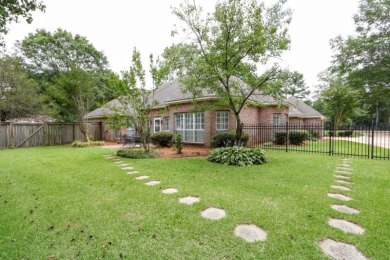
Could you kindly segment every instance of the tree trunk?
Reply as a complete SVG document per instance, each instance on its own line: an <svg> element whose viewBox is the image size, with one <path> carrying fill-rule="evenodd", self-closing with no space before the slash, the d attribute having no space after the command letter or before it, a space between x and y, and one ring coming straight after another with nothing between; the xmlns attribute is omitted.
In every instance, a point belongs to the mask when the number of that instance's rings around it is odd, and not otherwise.
<svg viewBox="0 0 390 260"><path fill-rule="evenodd" d="M241 139L243 128L243 124L242 124L240 119L239 114L235 114L236 120L236 130L235 145L241 146L242 145L241 143Z"/></svg>

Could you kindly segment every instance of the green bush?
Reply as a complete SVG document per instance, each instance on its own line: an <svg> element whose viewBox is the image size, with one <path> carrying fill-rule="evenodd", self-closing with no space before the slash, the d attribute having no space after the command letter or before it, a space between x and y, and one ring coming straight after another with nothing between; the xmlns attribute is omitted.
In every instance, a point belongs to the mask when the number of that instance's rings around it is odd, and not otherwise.
<svg viewBox="0 0 390 260"><path fill-rule="evenodd" d="M275 144L280 145L286 144L287 137L287 133L285 132L279 132L275 133Z"/></svg>
<svg viewBox="0 0 390 260"><path fill-rule="evenodd" d="M104 145L104 141L95 141L85 142L78 140L75 141L70 145L74 147L81 148L95 146L100 146Z"/></svg>
<svg viewBox="0 0 390 260"><path fill-rule="evenodd" d="M226 147L213 149L208 156L207 160L211 162L219 163L227 165L247 166L248 165L258 165L267 162L267 159L264 153L264 151L258 148L248 148L240 146L235 146L231 147Z"/></svg>
<svg viewBox="0 0 390 260"><path fill-rule="evenodd" d="M173 134L170 132L165 131L161 131L161 132L154 133L151 137L151 140L153 144L161 147L168 147L172 146L173 138Z"/></svg>
<svg viewBox="0 0 390 260"><path fill-rule="evenodd" d="M134 159L145 159L156 158L158 154L158 152L156 151L150 151L146 152L143 150L127 149L125 150L118 150L117 152L117 156Z"/></svg>
<svg viewBox="0 0 390 260"><path fill-rule="evenodd" d="M176 134L175 139L175 146L177 153L179 153L180 154L182 150L183 146L182 141L182 135L180 134Z"/></svg>
<svg viewBox="0 0 390 260"><path fill-rule="evenodd" d="M353 135L353 131L351 130L345 130L343 131L339 131L337 132L338 136L343 137L351 137Z"/></svg>
<svg viewBox="0 0 390 260"><path fill-rule="evenodd" d="M309 129L308 132L308 139L311 140L316 140L320 138L320 132L317 130L313 129Z"/></svg>
<svg viewBox="0 0 390 260"><path fill-rule="evenodd" d="M307 131L302 131L294 130L289 132L289 140L291 144L295 145L299 145L303 143L304 141L308 139L308 135L309 136Z"/></svg>
<svg viewBox="0 0 390 260"><path fill-rule="evenodd" d="M236 145L235 143L236 133L232 131L228 132L225 132L214 135L211 141L211 147L215 148L226 147L232 147ZM246 146L249 140L249 135L247 134L242 134L239 146Z"/></svg>

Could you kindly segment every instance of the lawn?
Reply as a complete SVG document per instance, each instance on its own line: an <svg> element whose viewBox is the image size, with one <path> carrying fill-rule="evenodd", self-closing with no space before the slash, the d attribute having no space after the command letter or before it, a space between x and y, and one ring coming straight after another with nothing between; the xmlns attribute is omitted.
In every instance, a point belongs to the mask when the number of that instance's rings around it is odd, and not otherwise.
<svg viewBox="0 0 390 260"><path fill-rule="evenodd" d="M386 259L389 253L390 207L390 161L352 159L352 190L343 193L353 197L353 201L341 203L362 210L357 216L337 212L330 208L331 204L341 202L326 196L334 182L333 172L341 158L321 155L267 151L270 162L261 166L239 167L212 164L203 158L123 160L141 173L161 182L158 186L149 187L144 184L103 156L114 151L101 148L71 148L66 146L0 150L0 259L46 259L51 256L57 259L79 258L84 259L108 258L153 259L326 259L317 243L327 237L353 244L367 257L374 259ZM254 223L268 233L267 241L248 243L234 235L235 226L242 223ZM363 236L345 234L327 224L329 217L345 218L360 225L367 230ZM203 219L200 214L202 210L211 206L222 208L227 211L227 217L217 221ZM180 198L188 195L198 195L201 201L190 206L177 203ZM178 188L179 192L175 194L163 194L160 190L168 187Z"/></svg>

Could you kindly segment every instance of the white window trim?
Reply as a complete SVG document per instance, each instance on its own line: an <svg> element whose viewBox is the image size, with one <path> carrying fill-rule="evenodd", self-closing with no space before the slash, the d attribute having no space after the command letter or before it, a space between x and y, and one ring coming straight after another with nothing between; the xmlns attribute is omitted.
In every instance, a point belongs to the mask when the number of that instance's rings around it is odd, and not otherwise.
<svg viewBox="0 0 390 260"><path fill-rule="evenodd" d="M216 131L219 132L229 131L230 125L229 111L216 111L216 115L215 119L216 125ZM218 123L218 115L222 113L226 113L227 115L227 128L221 128L223 129L218 128L221 124L219 126ZM225 124L225 123L223 124L224 126Z"/></svg>
<svg viewBox="0 0 390 260"><path fill-rule="evenodd" d="M174 115L175 125L175 131L183 132L183 142L194 143L204 144L204 133L205 132L204 127L204 113L179 113L178 113ZM198 114L202 114L203 120L203 124L202 122L203 128L201 129L197 129L196 126L196 115ZM185 115L187 115L190 114L192 117L192 129L187 129L186 126L186 122ZM187 131L193 131L194 141L190 141L186 140L185 132ZM195 141L196 132L203 132L203 141L199 142ZM182 117L178 120L180 120L182 124L182 127L181 128L177 128L176 119L177 121L178 116Z"/></svg>
<svg viewBox="0 0 390 260"><path fill-rule="evenodd" d="M153 125L153 129L154 133L162 131L161 130L161 117L156 117L155 119L154 117ZM159 131L156 131L156 126L158 125L159 127ZM157 119L159 122L159 124L156 124Z"/></svg>

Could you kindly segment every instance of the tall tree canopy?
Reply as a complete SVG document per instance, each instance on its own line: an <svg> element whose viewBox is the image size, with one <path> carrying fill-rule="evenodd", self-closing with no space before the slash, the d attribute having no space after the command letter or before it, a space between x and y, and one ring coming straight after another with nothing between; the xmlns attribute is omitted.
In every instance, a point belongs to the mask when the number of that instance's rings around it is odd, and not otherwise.
<svg viewBox="0 0 390 260"><path fill-rule="evenodd" d="M390 49L390 0L360 0L359 11L354 17L356 28L357 36L350 36L345 39L340 36L336 38L331 42L334 52L335 52L332 71L346 78L352 87L364 89L366 93L366 101L371 102L372 112L376 112L379 121L379 110L382 110L387 116L390 124Z"/></svg>
<svg viewBox="0 0 390 260"><path fill-rule="evenodd" d="M217 3L213 12L205 14L200 6L197 6L195 2L186 1L172 11L183 24L183 32L190 37L187 43L193 51L185 53L190 55L192 62L185 70L186 74L181 77L181 81L184 85L186 91L191 91L196 97L205 90L217 94L220 98L220 103L231 109L235 116L237 125L236 134L237 142L242 134L242 127L240 117L241 110L250 100L253 95L259 91L276 94L281 86L276 84L277 75L281 72L277 64L270 65L276 58L281 56L282 52L288 48L290 42L287 33L287 27L291 18L291 11L283 8L284 0L278 2L270 8L266 8L263 4L256 0L227 0Z"/></svg>
<svg viewBox="0 0 390 260"><path fill-rule="evenodd" d="M25 19L29 23L31 23L33 19L31 13L36 10L45 11L45 6L42 1L32 0L25 0L21 1L11 0L2 0L0 6L0 45L4 45L3 39L3 35L8 33L9 29L7 25L12 22L18 22L21 17Z"/></svg>
<svg viewBox="0 0 390 260"><path fill-rule="evenodd" d="M80 113L71 108L76 107L76 102L80 103L73 90L83 91L84 104L88 104L88 109L94 109L106 101L113 98L113 92L107 82L111 73L108 69L108 64L106 56L95 48L85 37L78 35L73 35L65 30L59 29L52 33L42 29L28 35L27 37L17 44L20 54L33 76L40 84L41 92L47 96L50 103L48 104L56 114L57 119L68 121L80 120ZM75 87L67 89L66 82ZM77 88L74 84L78 84ZM89 94L92 90L93 94Z"/></svg>
<svg viewBox="0 0 390 260"><path fill-rule="evenodd" d="M25 117L43 112L43 97L38 92L38 84L28 77L28 72L22 65L21 60L15 57L5 56L0 58L0 121L4 121L10 119L18 117Z"/></svg>
<svg viewBox="0 0 390 260"><path fill-rule="evenodd" d="M284 78L283 83L284 81L282 92L287 96L294 96L301 99L306 99L310 92L305 82L303 74L302 74L297 71L289 72L291 71L286 71L282 77Z"/></svg>

